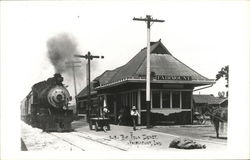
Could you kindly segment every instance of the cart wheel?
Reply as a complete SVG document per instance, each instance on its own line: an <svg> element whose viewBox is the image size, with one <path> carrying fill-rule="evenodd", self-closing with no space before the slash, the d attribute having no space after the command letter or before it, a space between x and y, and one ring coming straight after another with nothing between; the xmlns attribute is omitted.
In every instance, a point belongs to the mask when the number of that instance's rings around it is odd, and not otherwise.
<svg viewBox="0 0 250 160"><path fill-rule="evenodd" d="M98 123L96 121L95 126L95 131L98 131Z"/></svg>
<svg viewBox="0 0 250 160"><path fill-rule="evenodd" d="M198 119L198 124L201 125L203 121L202 119Z"/></svg>
<svg viewBox="0 0 250 160"><path fill-rule="evenodd" d="M206 119L204 115L202 117L202 124L204 125L206 123Z"/></svg>
<svg viewBox="0 0 250 160"><path fill-rule="evenodd" d="M44 133L45 130L46 132L46 123L41 123L41 127Z"/></svg>
<svg viewBox="0 0 250 160"><path fill-rule="evenodd" d="M203 123L203 125L206 124L206 119L203 119L202 125Z"/></svg>
<svg viewBox="0 0 250 160"><path fill-rule="evenodd" d="M107 126L103 126L103 131L106 132L107 130Z"/></svg>
<svg viewBox="0 0 250 160"><path fill-rule="evenodd" d="M201 126L204 122L204 118L203 115L200 115L198 119L198 122Z"/></svg>
<svg viewBox="0 0 250 160"><path fill-rule="evenodd" d="M92 121L90 121L89 124L89 129L92 130Z"/></svg>

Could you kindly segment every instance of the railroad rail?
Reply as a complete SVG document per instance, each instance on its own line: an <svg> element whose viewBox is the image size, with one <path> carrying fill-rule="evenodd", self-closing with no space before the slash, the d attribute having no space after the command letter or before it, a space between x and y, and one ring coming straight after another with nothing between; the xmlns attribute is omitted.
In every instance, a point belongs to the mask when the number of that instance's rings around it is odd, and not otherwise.
<svg viewBox="0 0 250 160"><path fill-rule="evenodd" d="M76 135L78 136L92 141L105 145L119 150L124 151L128 151L126 149L119 147L117 147L117 146L105 143L91 138L87 136L85 136L83 132L73 132L75 135L76 133L79 134L79 133L82 135Z"/></svg>
<svg viewBox="0 0 250 160"><path fill-rule="evenodd" d="M51 132L47 134L49 134L58 138L59 139L63 140L64 142L68 143L73 146L83 151L88 151L88 149L91 150L91 144L89 143L95 143L97 146L97 144L101 145L102 149L103 149L104 145L107 150L112 150L127 151L126 149L118 147L119 146L113 146L115 145L105 143L100 141L96 139L91 138L85 135L84 133L80 132L73 132L65 133ZM87 144L88 142L90 145L90 146Z"/></svg>
<svg viewBox="0 0 250 160"><path fill-rule="evenodd" d="M84 151L86 150L81 147L77 145L76 145L68 140L64 138L63 138L60 136L59 136L54 133L48 133L51 135L57 137L57 138L62 140L67 143L68 143L73 146L83 151Z"/></svg>

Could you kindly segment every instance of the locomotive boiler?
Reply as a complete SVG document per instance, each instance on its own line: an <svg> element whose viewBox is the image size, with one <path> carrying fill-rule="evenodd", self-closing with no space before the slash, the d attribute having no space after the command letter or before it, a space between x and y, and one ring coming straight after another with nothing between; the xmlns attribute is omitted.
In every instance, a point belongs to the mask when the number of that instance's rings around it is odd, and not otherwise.
<svg viewBox="0 0 250 160"><path fill-rule="evenodd" d="M73 110L68 108L69 101L72 99L68 91L63 84L63 78L60 73L55 73L54 77L50 78L46 81L44 81L34 84L31 91L25 98L21 104L21 114L22 120L31 125L42 129L45 131L71 131L71 123L73 120Z"/></svg>

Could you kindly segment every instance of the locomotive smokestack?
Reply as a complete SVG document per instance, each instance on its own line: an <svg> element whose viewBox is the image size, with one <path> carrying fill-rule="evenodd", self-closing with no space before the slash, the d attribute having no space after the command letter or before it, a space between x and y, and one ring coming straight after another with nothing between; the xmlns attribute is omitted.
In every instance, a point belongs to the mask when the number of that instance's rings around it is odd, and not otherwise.
<svg viewBox="0 0 250 160"><path fill-rule="evenodd" d="M66 73L70 71L70 69L69 68L65 66L65 62L72 60L74 54L78 53L77 44L74 38L68 34L64 33L62 34L60 34L51 38L47 41L47 47L48 49L47 54L50 61L54 67L56 73Z"/></svg>
<svg viewBox="0 0 250 160"><path fill-rule="evenodd" d="M55 72L54 77L56 81L56 84L62 84L63 80L63 78L60 73L56 73Z"/></svg>

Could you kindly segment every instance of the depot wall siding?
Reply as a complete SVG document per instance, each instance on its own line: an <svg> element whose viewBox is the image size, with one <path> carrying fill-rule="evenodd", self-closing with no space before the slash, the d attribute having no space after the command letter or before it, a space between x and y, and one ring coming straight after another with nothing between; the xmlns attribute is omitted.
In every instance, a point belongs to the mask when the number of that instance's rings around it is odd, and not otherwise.
<svg viewBox="0 0 250 160"><path fill-rule="evenodd" d="M166 116L167 116L174 113L179 113L185 111L191 111L191 109L176 109L170 108L172 109L151 109L151 112L154 113L160 113L165 115Z"/></svg>

